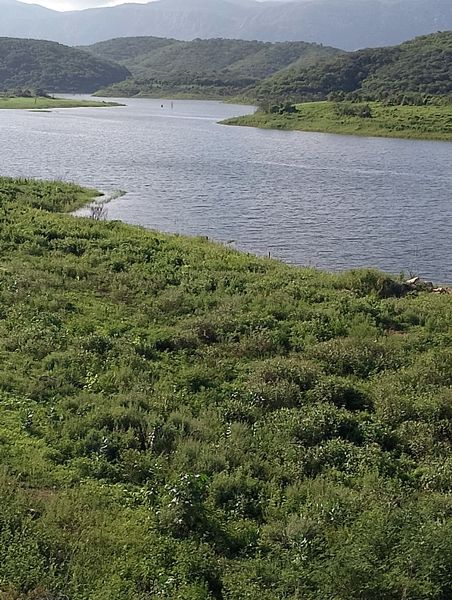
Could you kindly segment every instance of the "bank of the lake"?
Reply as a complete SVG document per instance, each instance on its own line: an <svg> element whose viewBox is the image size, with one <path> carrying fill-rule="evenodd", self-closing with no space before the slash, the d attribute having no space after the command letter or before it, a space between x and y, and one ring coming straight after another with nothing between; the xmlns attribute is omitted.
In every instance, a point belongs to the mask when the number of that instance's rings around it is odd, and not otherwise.
<svg viewBox="0 0 452 600"><path fill-rule="evenodd" d="M408 289L399 280L372 269L336 274L296 267L239 252L201 238L167 235L118 222L69 217L66 212L84 204L94 194L70 184L0 178L0 595L1 599L135 600L149 598L196 600L298 600L369 598L435 600L450 598L452 561L451 470L452 296Z"/></svg>
<svg viewBox="0 0 452 600"><path fill-rule="evenodd" d="M362 117L355 115L338 114L338 103L324 101L296 104L297 111L293 113L275 114L258 111L254 114L230 119L222 122L225 124L274 129L293 130L365 136L452 141L452 105L436 106L388 106L375 102L368 103L371 113L371 117ZM364 106L355 103L354 107Z"/></svg>
<svg viewBox="0 0 452 600"><path fill-rule="evenodd" d="M122 106L116 102L76 99L69 99L57 97L24 97L0 96L0 109L47 110L61 108L96 108Z"/></svg>

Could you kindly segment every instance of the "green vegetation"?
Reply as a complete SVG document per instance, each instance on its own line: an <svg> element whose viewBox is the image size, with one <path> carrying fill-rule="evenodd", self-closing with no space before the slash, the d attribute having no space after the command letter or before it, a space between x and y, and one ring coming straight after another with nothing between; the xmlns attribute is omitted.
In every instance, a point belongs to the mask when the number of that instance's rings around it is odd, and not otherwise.
<svg viewBox="0 0 452 600"><path fill-rule="evenodd" d="M259 100L282 99L294 102L317 100L325 100L331 94L341 99L379 100L392 103L412 103L423 104L429 101L429 96L441 96L446 97L452 95L452 31L420 37L395 47L368 49L344 54L331 61L321 62L315 65L291 70L277 74L262 82L249 92L251 96Z"/></svg>
<svg viewBox="0 0 452 600"><path fill-rule="evenodd" d="M37 110L57 108L102 107L122 106L120 104L113 102L82 100L76 100L60 98L54 98L46 96L25 97L23 96L9 96L0 94L0 109L24 109Z"/></svg>
<svg viewBox="0 0 452 600"><path fill-rule="evenodd" d="M452 295L409 290L394 279L369 269L331 275L242 254L204 240L164 235L114 222L78 219L62 214L83 204L93 195L68 184L0 179L0 599L141 600L163 598L170 600L446 600L452 595L452 458Z"/></svg>
<svg viewBox="0 0 452 600"><path fill-rule="evenodd" d="M126 79L130 74L126 68L118 64L97 57L85 51L49 41L8 38L0 38L0 89L31 88L49 90L53 92L92 92L104 86Z"/></svg>
<svg viewBox="0 0 452 600"><path fill-rule="evenodd" d="M115 96L182 97L222 98L241 95L254 86L257 81L290 66L295 67L316 64L319 60L333 57L340 53L340 50L315 44L300 42L268 43L252 41L221 39L197 40L186 42L156 38L121 38L88 46L86 49L102 59L113 59L118 61L132 73L133 77L127 80L99 91L99 95Z"/></svg>
<svg viewBox="0 0 452 600"><path fill-rule="evenodd" d="M441 140L452 141L452 104L436 106L390 106L375 102L366 103L326 102L310 102L294 105L289 104L293 109L288 111L284 106L272 108L273 112L258 111L253 115L228 119L223 124L281 129L370 136Z"/></svg>

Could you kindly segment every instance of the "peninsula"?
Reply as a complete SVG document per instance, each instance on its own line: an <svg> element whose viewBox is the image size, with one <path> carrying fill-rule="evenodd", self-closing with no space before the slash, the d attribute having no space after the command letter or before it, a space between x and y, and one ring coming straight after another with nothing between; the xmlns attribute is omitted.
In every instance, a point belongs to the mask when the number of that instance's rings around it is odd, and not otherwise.
<svg viewBox="0 0 452 600"><path fill-rule="evenodd" d="M8 96L0 94L0 110L5 109L47 110L59 108L96 108L124 106L115 102L75 99L69 99L57 97L43 96Z"/></svg>
<svg viewBox="0 0 452 600"><path fill-rule="evenodd" d="M425 106L396 106L386 105L380 102L352 103L342 103L322 101L302 103L293 105L276 105L274 111L258 111L254 114L225 120L222 124L278 129L366 136L452 141L452 104Z"/></svg>

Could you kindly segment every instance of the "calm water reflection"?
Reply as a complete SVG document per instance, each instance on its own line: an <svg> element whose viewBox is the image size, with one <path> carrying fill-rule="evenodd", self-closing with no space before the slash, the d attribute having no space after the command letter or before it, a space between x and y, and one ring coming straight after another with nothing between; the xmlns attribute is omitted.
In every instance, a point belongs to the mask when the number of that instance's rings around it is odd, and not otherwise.
<svg viewBox="0 0 452 600"><path fill-rule="evenodd" d="M48 113L0 110L1 174L71 180L109 192L120 189L128 193L108 206L108 217L167 231L206 236L223 241L234 240L236 247L252 252L272 255L288 262L336 270L359 266L375 266L391 272L411 271L440 282L452 282L452 143L349 137L310 133L270 131L220 126L218 120L250 111L250 107L240 107L211 102L175 101L173 110L169 101L149 100L130 100L124 108L59 110Z"/></svg>

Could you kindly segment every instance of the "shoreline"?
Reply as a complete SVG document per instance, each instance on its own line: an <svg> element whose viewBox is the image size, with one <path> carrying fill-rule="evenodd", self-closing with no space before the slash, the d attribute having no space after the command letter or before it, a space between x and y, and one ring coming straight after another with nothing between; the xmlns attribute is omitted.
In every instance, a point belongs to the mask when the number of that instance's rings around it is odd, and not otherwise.
<svg viewBox="0 0 452 600"><path fill-rule="evenodd" d="M107 223L116 221L127 227L141 229L154 234L185 239L188 243L201 240L222 248L233 251L243 256L253 257L259 260L276 262L283 266L298 269L309 269L327 276L339 276L358 271L375 271L401 285L411 286L411 291L424 292L435 294L452 295L452 283L445 280L438 281L433 278L427 278L419 274L415 276L411 272L409 280L407 274L402 272L403 278L400 273L390 272L376 266L352 266L339 270L313 266L308 264L300 264L288 262L275 256L257 253L234 246L230 246L224 241L200 234L194 235L157 229L129 223L121 219L108 219L108 206L111 202L127 195L127 191L119 190L108 192L93 188L89 188L72 183L32 178L12 178L0 175L0 180L9 180L15 181L22 185L33 183L40 183L52 186L61 184L73 188L75 194L70 204L62 211L55 211L59 214L80 219L88 219L94 222ZM413 284L412 280L417 279Z"/></svg>
<svg viewBox="0 0 452 600"><path fill-rule="evenodd" d="M441 294L452 295L452 281L433 282L420 275L415 276L411 274L408 280L406 273L403 279L400 274L392 273L375 266L351 266L341 270L337 270L301 264L287 262L275 256L251 252L235 246L229 246L227 242L204 235L192 235L146 227L129 223L121 219L117 220L125 226L140 228L164 236L175 236L179 238L184 238L189 241L202 240L220 247L237 252L244 256L252 256L258 259L273 261L290 268L301 269L312 269L317 272L332 276L342 275L359 270L377 271L402 285L407 286L407 292L426 292L434 294ZM95 189L80 187L80 201L75 208L64 214L72 217L89 219L99 222L113 222L108 217L108 206L111 202L127 195L127 191L121 190L110 192L105 192Z"/></svg>

